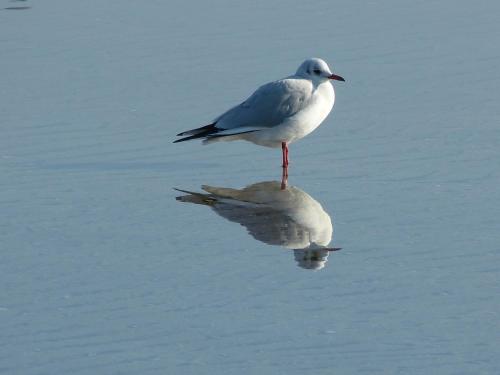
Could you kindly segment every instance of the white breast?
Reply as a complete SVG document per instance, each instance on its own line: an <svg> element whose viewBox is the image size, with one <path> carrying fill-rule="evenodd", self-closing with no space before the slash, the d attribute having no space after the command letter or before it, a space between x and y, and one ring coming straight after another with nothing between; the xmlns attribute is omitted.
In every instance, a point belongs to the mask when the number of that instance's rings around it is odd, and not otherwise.
<svg viewBox="0 0 500 375"><path fill-rule="evenodd" d="M313 94L310 105L305 108L294 116L289 119L291 128L293 135L289 141L289 142L293 142L307 135L317 128L325 119L333 108L335 97L333 86L329 82L325 82L319 85Z"/></svg>
<svg viewBox="0 0 500 375"><path fill-rule="evenodd" d="M333 87L328 81L321 84L317 87L313 91L308 105L294 115L288 118L281 124L272 128L246 134L243 138L249 141L263 146L272 147L281 147L281 142L291 143L306 136L318 127L328 115L333 107L335 99L335 95Z"/></svg>

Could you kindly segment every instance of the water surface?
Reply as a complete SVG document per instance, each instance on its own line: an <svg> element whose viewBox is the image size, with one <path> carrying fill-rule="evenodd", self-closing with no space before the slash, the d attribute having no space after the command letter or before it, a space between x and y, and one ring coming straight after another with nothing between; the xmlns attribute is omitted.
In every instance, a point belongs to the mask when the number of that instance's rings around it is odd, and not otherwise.
<svg viewBox="0 0 500 375"><path fill-rule="evenodd" d="M1 282L0 303L1 325L0 369L7 374L303 374L498 374L498 365L499 188L499 27L500 6L495 2L440 1L355 3L322 1L297 3L256 1L251 3L158 1L13 2L1 0L0 9L22 5L31 9L0 12L2 84L0 88ZM331 218L333 239L325 247L342 247L317 271L301 267L283 239L270 244L236 220L229 220L204 205L179 202L177 188L200 193L202 185L239 189L262 182L281 181L280 151L237 142L202 147L198 142L171 144L177 132L206 124L224 110L246 98L258 85L293 73L305 57L324 57L348 82L336 85L337 100L332 113L319 129L291 147L289 187L305 192ZM297 226L303 235L316 226ZM290 224L290 213L278 217Z"/></svg>

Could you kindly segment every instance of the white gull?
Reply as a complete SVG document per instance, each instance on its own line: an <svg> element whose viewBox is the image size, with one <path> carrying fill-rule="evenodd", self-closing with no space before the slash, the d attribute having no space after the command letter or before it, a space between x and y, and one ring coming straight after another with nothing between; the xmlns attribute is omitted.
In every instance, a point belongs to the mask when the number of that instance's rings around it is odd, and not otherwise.
<svg viewBox="0 0 500 375"><path fill-rule="evenodd" d="M203 138L205 143L210 143L215 141L244 140L263 146L276 148L282 147L283 167L288 167L288 145L293 142L309 134L321 124L330 112L334 105L335 95L331 80L345 81L342 77L332 73L326 62L318 58L312 58L303 62L294 75L262 85L246 100L240 104L230 109L218 117L209 125L179 133L178 136L186 136L173 143L194 139Z"/></svg>

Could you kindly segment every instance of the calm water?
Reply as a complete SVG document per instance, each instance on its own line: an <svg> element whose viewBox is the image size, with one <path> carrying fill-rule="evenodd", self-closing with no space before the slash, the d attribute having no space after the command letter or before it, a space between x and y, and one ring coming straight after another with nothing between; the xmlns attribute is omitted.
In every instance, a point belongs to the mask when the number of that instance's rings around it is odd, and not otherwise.
<svg viewBox="0 0 500 375"><path fill-rule="evenodd" d="M0 374L499 374L499 298L500 135L499 126L500 3L493 1L386 1L358 4L348 1L216 3L176 1L0 1L0 104L0 245ZM197 142L172 145L176 132L205 124L228 107L245 98L259 84L291 74L309 56L323 57L348 82L336 84L337 101L333 112L318 130L292 147L289 189L280 196L280 151L238 142L203 147ZM235 189L225 206L195 195L194 203L173 188L202 193L202 185ZM266 209L254 208L255 199L265 200ZM244 187L259 191L242 197ZM317 254L303 250L314 242ZM318 251L341 246L342 251Z"/></svg>

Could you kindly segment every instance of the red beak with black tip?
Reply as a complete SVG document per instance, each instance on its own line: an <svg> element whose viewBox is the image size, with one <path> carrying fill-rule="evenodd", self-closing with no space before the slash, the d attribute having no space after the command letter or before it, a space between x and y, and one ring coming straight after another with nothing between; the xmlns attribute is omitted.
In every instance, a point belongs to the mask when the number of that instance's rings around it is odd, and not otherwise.
<svg viewBox="0 0 500 375"><path fill-rule="evenodd" d="M341 81L344 82L345 82L345 79L342 77L338 75L332 74L329 77L328 75L328 79Z"/></svg>

